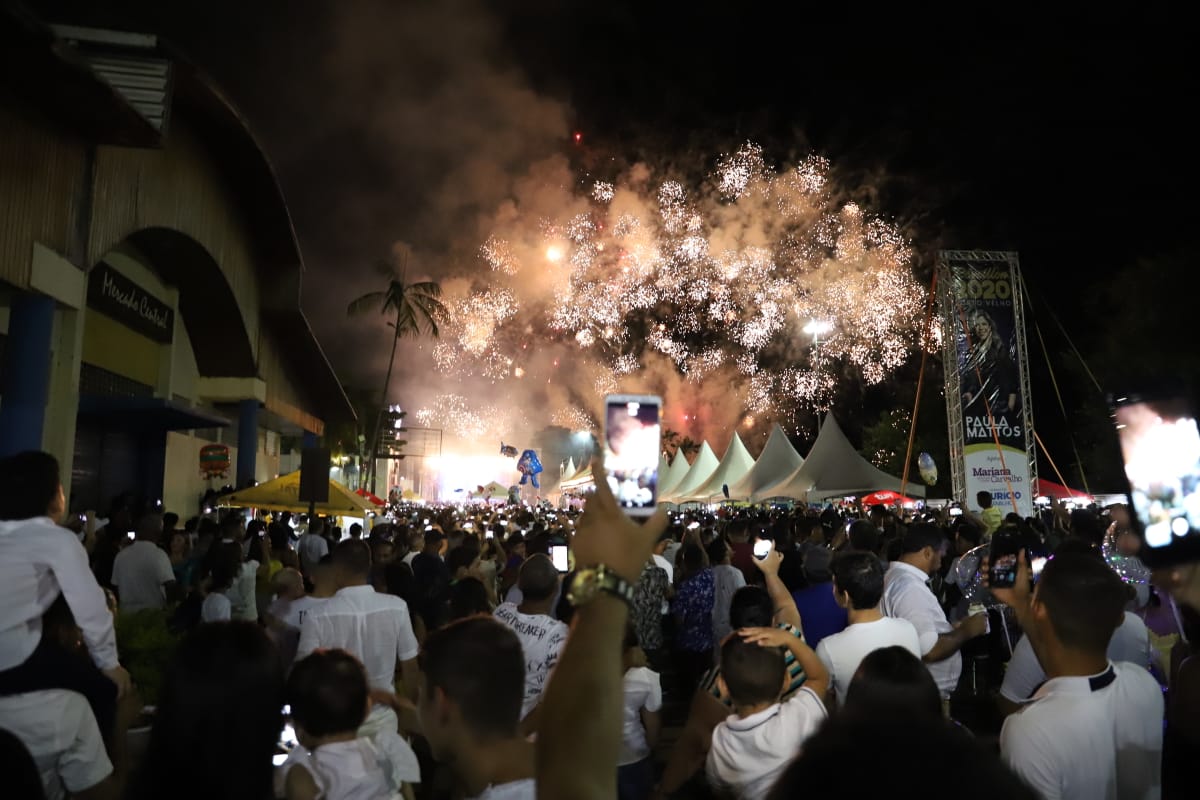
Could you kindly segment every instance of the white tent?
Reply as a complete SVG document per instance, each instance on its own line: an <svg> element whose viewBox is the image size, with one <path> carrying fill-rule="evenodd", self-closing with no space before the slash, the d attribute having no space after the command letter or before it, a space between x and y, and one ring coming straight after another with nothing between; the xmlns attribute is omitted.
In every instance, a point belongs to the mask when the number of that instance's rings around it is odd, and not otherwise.
<svg viewBox="0 0 1200 800"><path fill-rule="evenodd" d="M592 465L588 464L574 475L560 483L560 490L582 490L593 485Z"/></svg>
<svg viewBox="0 0 1200 800"><path fill-rule="evenodd" d="M569 459L562 473L561 480L567 480L573 477L578 471L572 456Z"/></svg>
<svg viewBox="0 0 1200 800"><path fill-rule="evenodd" d="M670 495L683 480L691 467L682 451L677 450L674 459L665 471L660 471L658 479L658 496L662 498Z"/></svg>
<svg viewBox="0 0 1200 800"><path fill-rule="evenodd" d="M747 450L739 435L735 432L718 467L704 484L688 493L678 493L682 501L703 501L712 498L724 499L723 486L736 484L749 472L755 462Z"/></svg>
<svg viewBox="0 0 1200 800"><path fill-rule="evenodd" d="M730 499L756 501L764 497L762 490L777 484L789 476L803 464L804 460L794 448L782 428L777 423L773 428L766 444L755 464L739 482L729 485Z"/></svg>
<svg viewBox="0 0 1200 800"><path fill-rule="evenodd" d="M686 496L704 484L720 464L706 440L702 445L695 460L691 464L685 476L670 493L660 493L659 502L679 502L678 498Z"/></svg>
<svg viewBox="0 0 1200 800"><path fill-rule="evenodd" d="M881 490L901 491L901 480L878 469L861 456L850 443L833 416L829 414L825 418L820 431L807 459L785 479L756 493L759 498L784 497L799 499L818 500L830 497L855 496ZM906 488L906 494L924 497L925 487L911 481Z"/></svg>

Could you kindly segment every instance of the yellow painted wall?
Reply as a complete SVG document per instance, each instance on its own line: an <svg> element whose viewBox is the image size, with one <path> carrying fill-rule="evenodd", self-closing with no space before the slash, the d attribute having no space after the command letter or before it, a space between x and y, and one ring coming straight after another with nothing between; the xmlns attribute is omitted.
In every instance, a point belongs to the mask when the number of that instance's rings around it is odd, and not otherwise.
<svg viewBox="0 0 1200 800"><path fill-rule="evenodd" d="M153 387L157 386L159 374L159 345L100 313L90 309L86 314L82 361Z"/></svg>

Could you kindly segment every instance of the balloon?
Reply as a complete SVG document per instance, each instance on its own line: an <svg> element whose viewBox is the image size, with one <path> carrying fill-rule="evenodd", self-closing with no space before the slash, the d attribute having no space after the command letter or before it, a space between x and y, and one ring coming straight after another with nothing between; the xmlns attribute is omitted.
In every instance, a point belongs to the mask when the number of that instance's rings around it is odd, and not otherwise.
<svg viewBox="0 0 1200 800"><path fill-rule="evenodd" d="M931 455L926 452L921 452L918 457L918 468L921 477L927 485L933 485L937 483L938 475L937 467Z"/></svg>
<svg viewBox="0 0 1200 800"><path fill-rule="evenodd" d="M947 577L958 586L964 598L971 603L982 603L986 605L992 605L996 603L990 592L983 584L979 569L983 559L988 553L991 544L986 543L973 548L962 555L957 561L953 573Z"/></svg>
<svg viewBox="0 0 1200 800"><path fill-rule="evenodd" d="M531 449L526 449L521 453L517 468L521 475L520 485L525 485L528 479L534 488L540 488L539 480L537 476L543 471L542 465L535 451Z"/></svg>

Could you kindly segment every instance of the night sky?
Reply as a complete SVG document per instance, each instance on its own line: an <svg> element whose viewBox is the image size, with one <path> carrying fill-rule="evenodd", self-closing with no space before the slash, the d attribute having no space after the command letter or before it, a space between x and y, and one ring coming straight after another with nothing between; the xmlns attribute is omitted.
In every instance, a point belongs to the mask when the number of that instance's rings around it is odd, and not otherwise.
<svg viewBox="0 0 1200 800"><path fill-rule="evenodd" d="M859 4L836 17L811 5L770 3L695 4L638 2L302 2L94 3L30 2L45 19L159 33L218 80L248 119L279 172L306 258L304 308L343 379L360 384L382 370L375 325L345 322L344 303L370 285L368 265L404 239L436 278L440 259L457 258L453 242L473 234L469 221L505 194L506 184L528 162L558 148L582 168L602 169L607 158L692 161L754 139L778 162L813 150L827 156L864 194L868 207L903 224L926 268L939 247L1018 250L1031 290L1049 300L1083 349L1100 323L1089 299L1116 269L1191 246L1197 169L1191 120L1197 92L1193 43L1179 20L1129 16L1103 21L1038 14L961 26L941 17L878 16ZM468 192L458 189L463 172L484 176Z"/></svg>

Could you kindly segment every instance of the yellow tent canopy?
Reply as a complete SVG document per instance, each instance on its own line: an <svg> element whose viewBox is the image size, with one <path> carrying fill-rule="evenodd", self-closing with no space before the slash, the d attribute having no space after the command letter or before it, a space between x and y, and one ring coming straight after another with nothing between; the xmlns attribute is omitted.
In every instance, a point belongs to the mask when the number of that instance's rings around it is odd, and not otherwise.
<svg viewBox="0 0 1200 800"><path fill-rule="evenodd" d="M221 499L220 504L224 506L251 508L274 511L288 511L296 513L307 513L310 503L299 500L300 472L296 471L254 487L238 491ZM316 503L314 508L317 513L328 516L341 516L364 517L376 508L366 498L358 496L340 484L329 480L329 500L324 503Z"/></svg>

